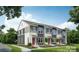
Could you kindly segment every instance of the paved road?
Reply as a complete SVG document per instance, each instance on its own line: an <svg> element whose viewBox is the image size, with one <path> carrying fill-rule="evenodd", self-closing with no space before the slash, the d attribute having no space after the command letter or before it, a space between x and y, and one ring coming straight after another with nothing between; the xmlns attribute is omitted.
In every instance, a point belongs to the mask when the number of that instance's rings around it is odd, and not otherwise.
<svg viewBox="0 0 79 59"><path fill-rule="evenodd" d="M10 52L11 49L6 45L1 43L0 44L0 52Z"/></svg>

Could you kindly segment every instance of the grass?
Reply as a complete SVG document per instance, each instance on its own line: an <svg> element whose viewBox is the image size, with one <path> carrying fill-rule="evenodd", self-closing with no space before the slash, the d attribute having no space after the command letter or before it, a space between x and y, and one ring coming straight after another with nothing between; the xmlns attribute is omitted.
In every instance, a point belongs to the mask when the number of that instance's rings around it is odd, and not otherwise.
<svg viewBox="0 0 79 59"><path fill-rule="evenodd" d="M60 46L52 47L48 47L36 48L32 48L31 46L21 45L19 46L26 47L32 49L32 52L79 52L79 44L72 44L74 45L70 45ZM15 52L21 52L21 49L17 47L13 46L10 44L7 45L13 50L10 51Z"/></svg>
<svg viewBox="0 0 79 59"><path fill-rule="evenodd" d="M72 52L77 51L75 50L77 49L72 46L61 46L59 47L55 47L43 48L37 49L33 49L32 52Z"/></svg>
<svg viewBox="0 0 79 59"><path fill-rule="evenodd" d="M20 46L31 49L35 49L37 47L34 47L26 45L18 45Z"/></svg>
<svg viewBox="0 0 79 59"><path fill-rule="evenodd" d="M79 44L74 44L74 45L76 48L76 52L79 52Z"/></svg>
<svg viewBox="0 0 79 59"><path fill-rule="evenodd" d="M21 49L17 47L13 46L10 44L7 45L11 48L11 52L21 52Z"/></svg>

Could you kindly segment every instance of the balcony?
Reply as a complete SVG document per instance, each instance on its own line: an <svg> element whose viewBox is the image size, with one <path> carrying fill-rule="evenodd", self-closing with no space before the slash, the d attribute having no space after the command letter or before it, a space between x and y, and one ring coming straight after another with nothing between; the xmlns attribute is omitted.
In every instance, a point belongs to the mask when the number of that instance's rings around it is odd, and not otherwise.
<svg viewBox="0 0 79 59"><path fill-rule="evenodd" d="M30 31L32 36L33 35L37 36L37 28L34 26L30 26Z"/></svg>

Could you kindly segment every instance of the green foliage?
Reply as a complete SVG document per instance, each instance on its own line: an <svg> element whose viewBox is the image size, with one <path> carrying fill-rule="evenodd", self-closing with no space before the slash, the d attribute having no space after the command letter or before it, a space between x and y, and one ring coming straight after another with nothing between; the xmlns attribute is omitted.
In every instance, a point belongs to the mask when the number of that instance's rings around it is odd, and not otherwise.
<svg viewBox="0 0 79 59"><path fill-rule="evenodd" d="M76 6L72 8L72 11L71 9L69 13L71 18L68 20L75 23L76 24L78 24L79 22L79 6Z"/></svg>
<svg viewBox="0 0 79 59"><path fill-rule="evenodd" d="M8 33L6 33L6 43L7 43L11 44L16 43L17 37L16 31L12 28L11 27L8 31L7 29Z"/></svg>
<svg viewBox="0 0 79 59"><path fill-rule="evenodd" d="M29 42L27 46L32 46L31 42L30 44Z"/></svg>
<svg viewBox="0 0 79 59"><path fill-rule="evenodd" d="M17 17L17 19L20 15L21 17L21 12L22 8L21 10L22 6L0 6L0 16L4 15L8 18L6 19L11 19Z"/></svg>
<svg viewBox="0 0 79 59"><path fill-rule="evenodd" d="M79 32L79 6L75 6L69 11L70 17L71 18L67 21L71 22L75 22L73 23L78 24L78 26L76 28Z"/></svg>
<svg viewBox="0 0 79 59"><path fill-rule="evenodd" d="M75 44L76 50L76 52L79 52L79 44Z"/></svg>
<svg viewBox="0 0 79 59"><path fill-rule="evenodd" d="M76 48L72 48L75 46L70 47L72 46L59 46L61 47L56 47L52 48L54 47L49 48L45 48L41 49L43 48L37 49L32 50L32 52L67 52L76 51Z"/></svg>
<svg viewBox="0 0 79 59"><path fill-rule="evenodd" d="M79 32L79 24L76 28Z"/></svg>
<svg viewBox="0 0 79 59"><path fill-rule="evenodd" d="M48 38L45 38L45 42L48 42Z"/></svg>
<svg viewBox="0 0 79 59"><path fill-rule="evenodd" d="M7 45L11 48L11 52L21 52L21 48L16 47L11 45L12 44L8 45L10 44Z"/></svg>
<svg viewBox="0 0 79 59"><path fill-rule="evenodd" d="M5 38L5 34L0 34L0 42L5 43L6 42Z"/></svg>
<svg viewBox="0 0 79 59"><path fill-rule="evenodd" d="M11 27L8 31L7 29L8 33L4 34L0 34L0 42L5 43L12 44L16 44L17 42L17 35L16 31L12 28Z"/></svg>
<svg viewBox="0 0 79 59"><path fill-rule="evenodd" d="M77 44L79 43L79 31L71 30L69 30L67 34L67 38L68 44L74 43Z"/></svg>
<svg viewBox="0 0 79 59"><path fill-rule="evenodd" d="M6 36L5 40L6 38L6 43L11 44L16 44L17 36L17 34L12 33L7 33Z"/></svg>
<svg viewBox="0 0 79 59"><path fill-rule="evenodd" d="M5 27L5 25L1 25L0 28L0 34L3 34L2 28L3 30Z"/></svg>

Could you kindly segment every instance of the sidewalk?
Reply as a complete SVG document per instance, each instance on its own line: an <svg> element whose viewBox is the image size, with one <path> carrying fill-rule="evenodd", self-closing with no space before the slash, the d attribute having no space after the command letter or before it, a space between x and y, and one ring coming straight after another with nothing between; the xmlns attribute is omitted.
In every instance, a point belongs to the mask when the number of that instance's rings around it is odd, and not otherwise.
<svg viewBox="0 0 79 59"><path fill-rule="evenodd" d="M31 50L31 49L20 46L15 45L11 45L19 48L21 48L22 52L30 52Z"/></svg>

